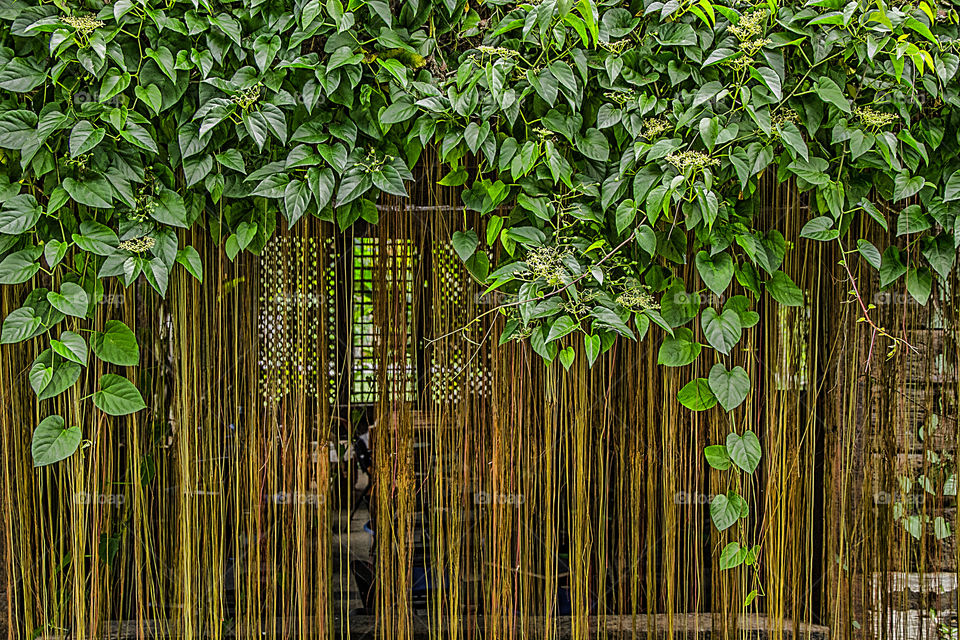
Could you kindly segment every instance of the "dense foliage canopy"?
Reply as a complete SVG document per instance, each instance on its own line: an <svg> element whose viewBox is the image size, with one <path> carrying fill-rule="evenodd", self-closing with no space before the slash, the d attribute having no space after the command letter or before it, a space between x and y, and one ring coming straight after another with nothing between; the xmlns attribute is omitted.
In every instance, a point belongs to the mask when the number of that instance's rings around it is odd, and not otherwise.
<svg viewBox="0 0 960 640"><path fill-rule="evenodd" d="M840 244L850 260L865 260L886 287L900 280L920 304L929 300L935 278L952 272L960 234L957 218L960 182L957 12L951 7L919 2L813 0L805 3L634 0L630 3L586 1L349 0L145 0L28 2L9 0L0 7L0 284L38 283L1 327L3 344L50 335L28 376L41 401L72 387L88 360L88 344L79 331L103 294L104 278L145 279L162 295L177 264L202 279L199 253L179 240L177 230L201 224L230 255L262 249L283 216L289 226L312 214L346 228L361 218L375 223L380 193L403 196L423 151L431 146L449 171L440 184L463 187L463 205L481 214L484 227L456 233L453 245L474 276L507 294L505 339L524 338L547 362L573 363L575 337L591 362L620 335L643 340L651 321L666 330L658 361L671 367L690 365L706 346L728 356L756 320L755 300L766 293L783 305L802 306L805 295L780 268L793 239L774 228L757 228L756 195L761 178L794 182L815 204L803 237ZM720 364L680 392L680 401L692 409L736 409L751 389L745 370ZM121 367L139 363L136 337L124 323L112 321L88 339L95 357ZM82 436L56 415L41 422L33 447L39 465L73 453ZM91 400L102 412L121 416L144 407L142 397L125 376L105 374ZM760 456L756 436L749 432L707 452L711 465L753 472ZM708 305L673 272L690 254L705 286L722 301ZM859 215L888 231L889 246L876 246L848 231ZM746 511L735 494L716 509L715 523L728 526ZM698 322L709 345L697 343L689 323ZM748 294L724 297L734 278ZM883 333L860 300L868 330ZM750 558L737 547L727 564Z"/></svg>

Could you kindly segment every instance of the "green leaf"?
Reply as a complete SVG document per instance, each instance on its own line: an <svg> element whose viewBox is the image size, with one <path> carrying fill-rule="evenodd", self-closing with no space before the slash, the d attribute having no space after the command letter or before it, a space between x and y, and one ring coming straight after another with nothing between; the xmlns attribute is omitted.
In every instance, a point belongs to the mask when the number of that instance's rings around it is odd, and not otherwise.
<svg viewBox="0 0 960 640"><path fill-rule="evenodd" d="M762 453L759 440L753 431L747 429L741 437L735 433L728 433L726 440L726 447L729 455L734 464L744 471L752 474L758 466L761 459Z"/></svg>
<svg viewBox="0 0 960 640"><path fill-rule="evenodd" d="M711 518L714 524L719 531L723 531L734 525L741 517L745 517L749 512L749 508L745 500L740 496L734 492L730 492L725 495L721 494L716 495L711 502L710 507L710 512Z"/></svg>
<svg viewBox="0 0 960 640"><path fill-rule="evenodd" d="M61 285L61 289L59 293L53 292L48 292L47 298L51 305L63 314L78 317L86 317L89 304L89 300L86 291L80 286L71 282L66 282Z"/></svg>
<svg viewBox="0 0 960 640"><path fill-rule="evenodd" d="M82 437L80 428L76 426L66 428L64 419L58 415L52 415L41 421L35 429L32 437L31 452L34 466L39 467L49 465L65 459L72 455L79 447Z"/></svg>
<svg viewBox="0 0 960 640"><path fill-rule="evenodd" d="M930 270L925 267L921 267L917 269L910 268L907 273L907 289L911 296L921 305L925 305L930 298L932 287L932 276Z"/></svg>
<svg viewBox="0 0 960 640"><path fill-rule="evenodd" d="M155 205L150 211L150 215L157 221L163 224L184 228L189 228L187 213L183 198L177 193L169 189L163 189L157 197Z"/></svg>
<svg viewBox="0 0 960 640"><path fill-rule="evenodd" d="M781 80L776 71L767 67L763 67L759 69L751 69L751 75L755 75L770 91L774 98L779 101L782 97Z"/></svg>
<svg viewBox="0 0 960 640"><path fill-rule="evenodd" d="M231 149L214 155L217 162L226 167L232 169L241 173L246 174L246 169L243 157L240 151L236 149Z"/></svg>
<svg viewBox="0 0 960 640"><path fill-rule="evenodd" d="M637 213L637 206L634 201L629 199L620 203L616 210L615 219L617 234L619 235L633 224Z"/></svg>
<svg viewBox="0 0 960 640"><path fill-rule="evenodd" d="M68 177L63 180L62 186L72 199L78 203L91 207L108 209L113 207L112 201L113 195L108 182L102 178L91 179L81 182Z"/></svg>
<svg viewBox="0 0 960 640"><path fill-rule="evenodd" d="M803 306L804 300L803 293L786 273L779 271L773 274L773 276L765 285L766 289L777 302L786 306Z"/></svg>
<svg viewBox="0 0 960 640"><path fill-rule="evenodd" d="M559 351L559 356L561 363L565 370L569 371L570 368L575 358L575 351L572 346L568 346Z"/></svg>
<svg viewBox="0 0 960 640"><path fill-rule="evenodd" d="M31 366L28 377L31 385L39 400L49 399L61 393L76 383L79 378L82 369L80 365L75 362L58 357L51 349L46 349L36 359Z"/></svg>
<svg viewBox="0 0 960 640"><path fill-rule="evenodd" d="M126 89L130 85L131 75L127 72L122 72L116 68L112 68L107 70L102 81L99 94L99 102L105 103Z"/></svg>
<svg viewBox="0 0 960 640"><path fill-rule="evenodd" d="M549 324L549 332L546 341L548 343L561 338L567 335L573 331L578 327L578 322L568 315L562 315Z"/></svg>
<svg viewBox="0 0 960 640"><path fill-rule="evenodd" d="M116 234L106 226L91 220L83 222L80 226L80 234L73 234L72 239L81 249L102 256L110 256L114 254L119 244L119 240Z"/></svg>
<svg viewBox="0 0 960 640"><path fill-rule="evenodd" d="M945 184L943 195L943 200L946 202L952 201L960 199L960 169L951 174Z"/></svg>
<svg viewBox="0 0 960 640"><path fill-rule="evenodd" d="M478 237L475 231L471 230L455 232L452 237L452 243L455 250L462 261L466 262L473 255L477 248L479 243Z"/></svg>
<svg viewBox="0 0 960 640"><path fill-rule="evenodd" d="M897 236L905 235L922 232L930 228L933 224L929 217L924 214L922 208L918 205L909 205L903 209L898 216L897 225Z"/></svg>
<svg viewBox="0 0 960 640"><path fill-rule="evenodd" d="M176 258L176 262L180 264L195 278L202 283L203 279L203 267L202 262L198 253L194 247L189 245L178 251Z"/></svg>
<svg viewBox="0 0 960 640"><path fill-rule="evenodd" d="M742 334L739 316L735 310L726 310L719 314L712 308L707 307L701 314L701 328L710 345L723 354L727 355L740 339Z"/></svg>
<svg viewBox="0 0 960 640"><path fill-rule="evenodd" d="M79 334L69 331L64 331L60 336L59 340L51 340L51 347L56 354L66 359L81 365L86 366L87 362L87 345L84 339Z"/></svg>
<svg viewBox="0 0 960 640"><path fill-rule="evenodd" d="M880 284L881 288L885 288L901 277L908 270L901 261L899 251L896 247L890 246L883 252L880 270Z"/></svg>
<svg viewBox="0 0 960 640"><path fill-rule="evenodd" d="M584 345L586 354L587 354L589 366L592 367L602 349L602 343L601 339L598 335L584 334Z"/></svg>
<svg viewBox="0 0 960 640"><path fill-rule="evenodd" d="M111 320L106 323L103 332L93 332L91 340L91 347L94 353L103 361L122 366L132 366L139 363L139 348L134 334L126 324L117 320Z"/></svg>
<svg viewBox="0 0 960 640"><path fill-rule="evenodd" d="M284 209L287 217L288 225L292 227L303 215L306 211L312 196L312 191L310 185L307 180L291 180L286 186L284 192ZM240 244L245 248L246 245Z"/></svg>
<svg viewBox="0 0 960 640"><path fill-rule="evenodd" d="M711 408L717 404L717 399L710 389L707 379L703 378L696 378L687 384L678 392L677 397L678 401L685 407L694 411L702 411Z"/></svg>
<svg viewBox="0 0 960 640"><path fill-rule="evenodd" d="M914 196L924 187L924 180L922 176L911 176L905 171L897 174L894 181L894 189L893 200L894 202Z"/></svg>
<svg viewBox="0 0 960 640"><path fill-rule="evenodd" d="M930 265L943 279L947 279L953 268L957 253L954 244L954 237L950 234L942 233L933 238L924 238L924 247L922 253ZM879 268L880 258L879 252L876 252L877 262L876 268Z"/></svg>
<svg viewBox="0 0 960 640"><path fill-rule="evenodd" d="M750 390L751 386L750 378L743 367L737 366L728 371L722 363L717 363L710 369L709 378L710 388L725 411L731 411L742 404Z"/></svg>
<svg viewBox="0 0 960 640"><path fill-rule="evenodd" d="M800 237L820 241L829 241L838 238L840 234L838 230L833 228L834 220L827 216L820 216L807 222L801 230Z"/></svg>
<svg viewBox="0 0 960 640"><path fill-rule="evenodd" d="M113 374L104 374L99 381L99 390L92 395L95 406L105 413L115 416L126 415L144 409L146 406L140 393L130 381L120 376Z"/></svg>
<svg viewBox="0 0 960 640"><path fill-rule="evenodd" d="M235 233L238 245L241 250L246 249L255 237L256 237L258 224L245 221L238 225Z"/></svg>
<svg viewBox="0 0 960 640"><path fill-rule="evenodd" d="M0 261L0 284L10 285L23 283L31 279L40 269L39 257L42 250L37 247L31 247L26 249L10 254Z"/></svg>
<svg viewBox="0 0 960 640"><path fill-rule="evenodd" d="M704 448L704 453L708 463L713 468L719 470L728 470L732 464L727 451L725 445L711 445Z"/></svg>
<svg viewBox="0 0 960 640"><path fill-rule="evenodd" d="M0 234L18 235L32 229L40 218L42 211L34 196L29 194L21 194L5 200L0 209Z"/></svg>
<svg viewBox="0 0 960 640"><path fill-rule="evenodd" d="M742 564L745 557L745 551L738 542L734 541L727 544L722 551L719 562L720 568L722 570L732 569Z"/></svg>
<svg viewBox="0 0 960 640"><path fill-rule="evenodd" d="M419 109L416 105L404 101L400 101L392 104L385 108L380 117L381 123L390 125L404 122L416 115Z"/></svg>
<svg viewBox="0 0 960 640"><path fill-rule="evenodd" d="M35 336L42 325L42 320L31 307L21 307L11 312L3 321L2 330L0 330L0 344L10 344L20 342Z"/></svg>
<svg viewBox="0 0 960 640"><path fill-rule="evenodd" d="M723 294L729 286L734 274L734 266L732 257L726 252L719 253L711 257L707 251L701 251L696 254L695 264L702 280L711 291L718 296Z"/></svg>
<svg viewBox="0 0 960 640"><path fill-rule="evenodd" d="M575 145L577 149L587 157L593 160L604 162L608 160L610 151L609 144L605 135L600 130L593 128L589 128L586 133L575 138Z"/></svg>
<svg viewBox="0 0 960 640"><path fill-rule="evenodd" d="M141 85L137 85L134 89L134 93L139 100L143 101L154 114L159 114L162 109L162 94L160 88L156 85L151 83L145 86Z"/></svg>
<svg viewBox="0 0 960 640"><path fill-rule="evenodd" d="M686 292L682 282L678 281L664 293L661 299L661 313L664 319L673 327L683 326L695 317L701 306L701 298L699 294Z"/></svg>
<svg viewBox="0 0 960 640"><path fill-rule="evenodd" d="M676 328L673 336L667 336L659 349L658 358L658 364L673 367L685 366L696 360L700 353L702 345L694 340L692 331L687 328Z"/></svg>
<svg viewBox="0 0 960 640"><path fill-rule="evenodd" d="M881 268L882 257L878 249L870 242L864 239L861 239L857 241L858 251L871 266L878 270Z"/></svg>
<svg viewBox="0 0 960 640"><path fill-rule="evenodd" d="M835 106L845 113L852 113L852 109L848 100L838 85L831 79L825 76L821 76L817 81L814 87L814 92L823 100Z"/></svg>
<svg viewBox="0 0 960 640"><path fill-rule="evenodd" d="M754 311L750 310L751 302L746 296L740 295L736 295L728 299L724 304L723 309L726 310L730 309L734 311L738 314L742 328L749 328L755 326L759 321L759 314Z"/></svg>
<svg viewBox="0 0 960 640"><path fill-rule="evenodd" d="M69 145L71 158L75 158L80 155L88 153L102 141L106 133L104 128L94 127L90 121L86 120L81 120L72 129L69 140Z"/></svg>

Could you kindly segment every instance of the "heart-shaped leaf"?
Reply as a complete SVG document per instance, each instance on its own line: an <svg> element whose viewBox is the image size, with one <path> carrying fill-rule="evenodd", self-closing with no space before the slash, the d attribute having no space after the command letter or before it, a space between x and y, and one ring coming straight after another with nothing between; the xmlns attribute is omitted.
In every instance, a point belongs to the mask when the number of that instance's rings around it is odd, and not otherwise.
<svg viewBox="0 0 960 640"><path fill-rule="evenodd" d="M744 401L751 387L750 379L743 367L737 366L729 371L722 364L718 363L712 367L709 376L710 387L725 411L732 411Z"/></svg>
<svg viewBox="0 0 960 640"><path fill-rule="evenodd" d="M696 266L701 278L708 288L715 294L720 295L727 289L734 275L734 268L733 261L729 253L723 252L711 257L707 251L699 251L696 257Z"/></svg>
<svg viewBox="0 0 960 640"><path fill-rule="evenodd" d="M60 336L60 340L51 340L51 347L55 353L66 359L85 366L87 363L87 345L84 339L80 335L70 331L64 331Z"/></svg>
<svg viewBox="0 0 960 640"><path fill-rule="evenodd" d="M93 394L94 404L101 410L109 415L120 416L136 412L146 407L141 394L131 382L125 378L114 374L105 374L100 378L98 391Z"/></svg>
<svg viewBox="0 0 960 640"><path fill-rule="evenodd" d="M702 411L711 408L717 404L717 399L710 389L707 379L703 378L697 378L684 386L678 393L677 396L678 401L684 406L694 411Z"/></svg>
<svg viewBox="0 0 960 640"><path fill-rule="evenodd" d="M725 355L739 342L742 334L740 320L737 312L731 309L726 310L719 314L712 308L706 308L701 315L701 327L710 345Z"/></svg>
<svg viewBox="0 0 960 640"><path fill-rule="evenodd" d="M721 494L714 497L710 505L710 513L712 521L719 531L723 531L727 529L737 522L740 518L748 515L749 511L749 507L746 501L740 496L733 491L725 495Z"/></svg>
<svg viewBox="0 0 960 640"><path fill-rule="evenodd" d="M81 366L75 362L63 358L55 354L51 348L42 352L33 363L28 375L30 383L39 400L44 400L58 395L76 383L81 373Z"/></svg>
<svg viewBox="0 0 960 640"><path fill-rule="evenodd" d="M133 332L122 322L115 320L107 321L104 332L94 332L91 341L91 347L98 358L106 362L122 366L132 366L139 363L139 348Z"/></svg>
<svg viewBox="0 0 960 640"><path fill-rule="evenodd" d="M472 256L478 247L479 241L476 232L472 230L455 232L452 237L452 243L455 250L462 261L465 262Z"/></svg>
<svg viewBox="0 0 960 640"><path fill-rule="evenodd" d="M62 284L60 292L48 292L47 298L51 305L63 314L78 317L86 317L89 301L88 296L85 290L80 286L74 283L67 282Z"/></svg>
<svg viewBox="0 0 960 640"><path fill-rule="evenodd" d="M731 460L740 468L748 473L753 473L758 466L762 455L762 452L759 440L755 433L750 430L746 430L742 437L735 433L728 433L726 441L726 447Z"/></svg>
<svg viewBox="0 0 960 640"><path fill-rule="evenodd" d="M33 434L31 448L31 453L35 467L44 466L58 462L72 455L78 448L81 441L81 432L79 427L75 426L66 428L64 419L58 415L49 416L39 423Z"/></svg>

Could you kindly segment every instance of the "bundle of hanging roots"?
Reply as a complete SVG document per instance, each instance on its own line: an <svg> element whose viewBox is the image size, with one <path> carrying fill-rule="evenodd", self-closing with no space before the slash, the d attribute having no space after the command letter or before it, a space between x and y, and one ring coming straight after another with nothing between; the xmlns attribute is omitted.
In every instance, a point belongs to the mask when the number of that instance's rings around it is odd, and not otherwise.
<svg viewBox="0 0 960 640"><path fill-rule="evenodd" d="M141 283L106 291L95 324L118 318L135 326L143 357L132 373L149 409L121 419L77 409L101 373L96 363L42 414L25 378L40 340L0 347L2 479L0 622L12 638L413 638L635 638L712 632L716 637L957 638L956 460L958 347L953 279L922 308L903 291L880 292L871 273L856 271L857 296L875 306L874 320L907 344L892 351L865 326L834 248L803 239L788 251L784 270L807 294L807 307L785 309L766 299L733 362L748 371L755 389L740 410L691 412L675 401L678 390L715 364L706 353L692 367L670 370L655 364L662 332L654 326L642 343L620 340L590 368L579 340L571 370L544 363L523 340L499 344L501 299L470 278L451 247L451 235L471 222L455 190L438 187L439 167L425 167L416 197L381 201L378 225L358 224L344 232L314 218L279 232L260 256L228 257L199 229L182 239L202 249L206 273L202 285L179 269L163 301ZM727 491L729 478L707 465L703 448L747 427L761 436L764 458L740 491L751 505L746 534L762 549L754 565L720 570L718 554L735 533L710 526L710 496ZM57 465L34 469L29 453L32 430L40 417L55 412L80 426L86 440L80 453ZM785 185L763 186L761 223L795 239L808 217L805 199ZM0 299L4 316L20 305L24 289L4 287ZM687 291L702 288L691 259L684 274Z"/></svg>

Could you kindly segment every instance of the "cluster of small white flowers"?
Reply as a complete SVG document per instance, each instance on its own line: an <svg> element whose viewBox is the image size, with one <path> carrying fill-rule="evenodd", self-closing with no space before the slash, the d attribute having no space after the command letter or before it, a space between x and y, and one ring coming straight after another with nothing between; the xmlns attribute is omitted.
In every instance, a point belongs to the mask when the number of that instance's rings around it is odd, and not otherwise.
<svg viewBox="0 0 960 640"><path fill-rule="evenodd" d="M676 167L681 173L685 172L687 168L701 169L706 167L719 165L719 160L715 159L704 153L696 151L685 151L687 152L676 153L666 156L666 160Z"/></svg>
<svg viewBox="0 0 960 640"><path fill-rule="evenodd" d="M120 242L118 246L119 249L135 253L143 253L151 249L156 243L155 239L149 236L144 236Z"/></svg>

